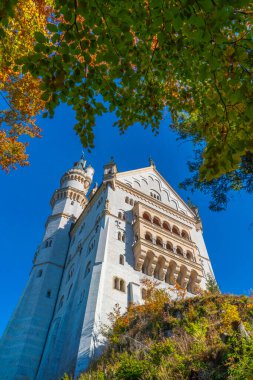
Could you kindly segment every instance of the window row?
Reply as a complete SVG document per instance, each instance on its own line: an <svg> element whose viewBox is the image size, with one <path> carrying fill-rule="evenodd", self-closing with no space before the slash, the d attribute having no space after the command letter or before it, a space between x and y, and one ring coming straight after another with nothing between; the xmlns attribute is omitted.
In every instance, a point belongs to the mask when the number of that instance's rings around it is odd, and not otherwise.
<svg viewBox="0 0 253 380"><path fill-rule="evenodd" d="M87 276L91 271L91 263L90 260L86 266L85 272L84 274L84 278L88 277ZM60 310L63 305L65 296L63 295L62 295L59 302L58 310ZM71 293L71 291L73 287L73 283L72 283L69 288L68 293L66 299L67 300L68 300ZM72 277L74 272L74 268L70 267L73 268L69 271L68 275L68 279ZM81 294L79 302L80 303L82 302L84 295L84 290Z"/></svg>
<svg viewBox="0 0 253 380"><path fill-rule="evenodd" d="M64 191L66 192L61 191L57 193L55 197L57 200L62 199L64 199L69 196L71 200L75 200L79 201L80 197L80 195L75 193L76 192L70 192Z"/></svg>
<svg viewBox="0 0 253 380"><path fill-rule="evenodd" d="M80 176L71 174L67 173L69 174L66 173L62 179L61 182L62 185L64 181L73 180L75 180L82 183L84 182L84 178Z"/></svg>
<svg viewBox="0 0 253 380"><path fill-rule="evenodd" d="M185 253L181 246L178 246L174 247L172 243L173 242L168 241L164 242L163 241L161 237L158 237L154 238L150 232L146 232L145 235L145 239L153 244L155 244L160 247L168 250L172 252L187 258L189 260L195 261L195 259L192 252L188 250Z"/></svg>
<svg viewBox="0 0 253 380"><path fill-rule="evenodd" d="M161 196L156 192L155 191L151 191L150 193L151 197L152 197L160 201L161 200Z"/></svg>
<svg viewBox="0 0 253 380"><path fill-rule="evenodd" d="M148 212L144 212L143 215L143 219L149 221L149 222L162 228L165 230L169 231L176 235L181 237L187 240L190 240L190 236L188 232L184 230L180 231L180 230L177 226L173 225L172 226L166 221L161 221L161 219L156 216L155 216L152 218L150 214Z"/></svg>
<svg viewBox="0 0 253 380"><path fill-rule="evenodd" d="M126 284L124 280L117 277L114 277L113 282L113 288L122 292L126 292Z"/></svg>

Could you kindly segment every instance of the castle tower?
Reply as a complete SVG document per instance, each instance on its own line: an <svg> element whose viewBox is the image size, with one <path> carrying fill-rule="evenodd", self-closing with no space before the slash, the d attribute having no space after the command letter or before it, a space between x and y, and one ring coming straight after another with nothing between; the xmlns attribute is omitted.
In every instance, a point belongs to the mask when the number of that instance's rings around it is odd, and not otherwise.
<svg viewBox="0 0 253 380"><path fill-rule="evenodd" d="M86 195L91 184L94 171L83 158L62 176L60 189L56 190L51 200L52 212L47 221L45 235L36 255L33 268L27 286L5 333L0 352L0 380L53 380L60 379L66 371L76 379L100 353L104 343L104 338L101 334L101 326L109 323L108 316L116 304L120 305L122 313L132 303L143 303L146 296L146 291L143 279L156 279L160 287L175 295L175 284L184 288L188 297L193 297L200 289L205 289L208 274L214 275L204 240L201 220L196 206L190 204L188 206L157 170L151 159L150 166L125 172L119 172L113 159L104 166L104 174L102 183L90 190L87 201Z"/></svg>
<svg viewBox="0 0 253 380"><path fill-rule="evenodd" d="M69 232L72 225L79 217L88 202L86 196L93 178L94 170L91 166L86 167L86 162L83 157L61 177L60 188L55 191L51 200L52 213L48 218L43 239L35 254L32 268L27 285L0 342L0 379L35 379L46 342L58 295L69 245Z"/></svg>

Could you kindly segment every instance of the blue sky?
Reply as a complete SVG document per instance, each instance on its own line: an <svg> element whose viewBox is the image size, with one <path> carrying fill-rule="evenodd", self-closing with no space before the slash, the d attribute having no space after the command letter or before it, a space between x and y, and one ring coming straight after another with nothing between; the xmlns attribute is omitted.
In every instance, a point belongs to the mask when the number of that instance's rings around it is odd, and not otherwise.
<svg viewBox="0 0 253 380"><path fill-rule="evenodd" d="M120 136L119 131L111 126L115 120L113 115L108 114L98 119L95 129L95 147L91 153L86 153L87 160L95 169L94 181L101 182L103 166L113 155L117 164L119 171L125 171L150 165L147 158L152 157L158 170L184 199L189 195L194 203L198 205L204 228L204 237L218 283L223 293L248 294L253 285L252 275L253 259L253 228L252 197L242 192L234 195L226 211L217 213L211 212L208 208L209 197L200 193L190 194L178 189L178 183L184 179L188 173L186 162L192 155L191 144L183 142L176 141L176 135L169 130L169 121L165 120L162 124L159 135L155 137L150 130L145 130L139 126L131 127L125 134ZM29 149L31 166L25 168L21 168L8 174L0 172L1 216L1 237L0 248L1 254L0 277L0 335L5 327L16 305L28 278L32 265L32 259L37 246L42 238L47 217L50 213L49 201L54 191L59 185L60 177L80 156L83 149L77 136L73 130L73 126L75 122L73 113L67 106L61 106L57 111L53 120L41 120L40 124L43 129L43 138L32 140Z"/></svg>

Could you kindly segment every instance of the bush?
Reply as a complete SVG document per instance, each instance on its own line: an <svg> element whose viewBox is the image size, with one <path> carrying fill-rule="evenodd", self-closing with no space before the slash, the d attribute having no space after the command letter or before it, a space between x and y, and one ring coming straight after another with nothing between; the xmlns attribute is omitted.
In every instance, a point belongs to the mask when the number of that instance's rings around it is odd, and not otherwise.
<svg viewBox="0 0 253 380"><path fill-rule="evenodd" d="M126 354L122 354L120 361L119 366L115 373L115 379L122 380L136 380L146 378L144 379L153 378L151 377L150 377L152 370L152 369L149 363L145 360L137 360L139 359L133 357Z"/></svg>

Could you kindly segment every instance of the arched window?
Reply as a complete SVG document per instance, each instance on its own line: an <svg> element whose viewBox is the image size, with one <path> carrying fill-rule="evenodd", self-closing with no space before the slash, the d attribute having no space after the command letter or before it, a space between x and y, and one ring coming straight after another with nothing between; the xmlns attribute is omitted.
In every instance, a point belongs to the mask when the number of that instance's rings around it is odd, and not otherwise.
<svg viewBox="0 0 253 380"><path fill-rule="evenodd" d="M151 275L152 275L153 272L152 267L152 263L154 259L154 253L150 251L148 252L147 253L142 267L142 271L144 274Z"/></svg>
<svg viewBox="0 0 253 380"><path fill-rule="evenodd" d="M134 203L132 198L131 200L130 198L130 205L133 206L133 202Z"/></svg>
<svg viewBox="0 0 253 380"><path fill-rule="evenodd" d="M125 281L121 279L120 282L120 291L125 292Z"/></svg>
<svg viewBox="0 0 253 380"><path fill-rule="evenodd" d="M171 260L168 268L167 271L165 278L165 282L171 285L175 285L176 280L175 277L175 276L177 272L177 263L172 260Z"/></svg>
<svg viewBox="0 0 253 380"><path fill-rule="evenodd" d="M144 212L143 216L143 220L144 219L148 221L151 222L151 216L146 212Z"/></svg>
<svg viewBox="0 0 253 380"><path fill-rule="evenodd" d="M161 226L161 222L159 218L158 217L154 217L153 220L153 224L160 226Z"/></svg>
<svg viewBox="0 0 253 380"><path fill-rule="evenodd" d="M87 277L88 273L89 274L91 270L91 262L89 261L86 267L85 271L84 278Z"/></svg>
<svg viewBox="0 0 253 380"><path fill-rule="evenodd" d="M189 240L189 235L184 229L181 234L182 238L187 239L185 240Z"/></svg>
<svg viewBox="0 0 253 380"><path fill-rule="evenodd" d="M179 285L183 288L185 288L186 282L185 284L186 280L185 282L186 279L187 269L185 266L181 266L180 271L177 277L177 280L176 280Z"/></svg>
<svg viewBox="0 0 253 380"><path fill-rule="evenodd" d="M172 252L173 252L173 246L171 242L167 242L166 247L166 249Z"/></svg>
<svg viewBox="0 0 253 380"><path fill-rule="evenodd" d="M120 291L125 292L126 290L125 282L124 280L117 277L114 277L113 282L113 288Z"/></svg>
<svg viewBox="0 0 253 380"><path fill-rule="evenodd" d="M60 310L62 308L64 301L64 294L60 299L58 310Z"/></svg>
<svg viewBox="0 0 253 380"><path fill-rule="evenodd" d="M195 294L197 290L199 281L198 280L198 275L196 271L194 270L191 271L191 272L187 286L187 291L193 294Z"/></svg>
<svg viewBox="0 0 253 380"><path fill-rule="evenodd" d="M69 298L73 285L72 283L71 285L68 292L67 299Z"/></svg>
<svg viewBox="0 0 253 380"><path fill-rule="evenodd" d="M161 238L159 237L157 237L156 240L156 245L161 246L159 247L163 247L163 242Z"/></svg>
<svg viewBox="0 0 253 380"><path fill-rule="evenodd" d="M165 275L163 269L165 265L165 258L161 256L160 256L156 264L156 266L154 272L154 278L155 278L162 281L163 279L164 281Z"/></svg>
<svg viewBox="0 0 253 380"><path fill-rule="evenodd" d="M114 280L114 285L113 283L114 287L113 285L114 289L120 290L120 282L119 278L115 277Z"/></svg>
<svg viewBox="0 0 253 380"><path fill-rule="evenodd" d="M120 212L118 212L118 218L121 219L122 219L122 213Z"/></svg>
<svg viewBox="0 0 253 380"><path fill-rule="evenodd" d="M127 203L128 205L129 201L129 197L126 197L125 199L125 203Z"/></svg>
<svg viewBox="0 0 253 380"><path fill-rule="evenodd" d="M38 278L42 276L43 270L40 269L37 273L37 276L36 277Z"/></svg>
<svg viewBox="0 0 253 380"><path fill-rule="evenodd" d="M152 242L152 237L151 233L147 232L146 232L145 236L145 240Z"/></svg>
<svg viewBox="0 0 253 380"><path fill-rule="evenodd" d="M122 239L122 235L120 231L118 233L118 240L121 241Z"/></svg>
<svg viewBox="0 0 253 380"><path fill-rule="evenodd" d="M176 253L179 255L183 256L183 252L182 248L178 246L176 249Z"/></svg>
<svg viewBox="0 0 253 380"><path fill-rule="evenodd" d="M186 254L187 259L192 261L193 259L193 254L189 251L187 251Z"/></svg>
<svg viewBox="0 0 253 380"><path fill-rule="evenodd" d="M125 234L123 234L122 237L122 242L125 242Z"/></svg>
<svg viewBox="0 0 253 380"><path fill-rule="evenodd" d="M180 236L180 232L178 227L174 226L173 225L172 231L173 233L179 236Z"/></svg>
<svg viewBox="0 0 253 380"><path fill-rule="evenodd" d="M46 242L45 247L47 248L52 246L52 239L48 239Z"/></svg>
<svg viewBox="0 0 253 380"><path fill-rule="evenodd" d="M170 231L170 226L168 222L164 221L162 226L163 226L164 229Z"/></svg>
<svg viewBox="0 0 253 380"><path fill-rule="evenodd" d="M119 263L122 265L124 265L124 260L125 262L124 257L124 255L121 254L119 258Z"/></svg>

